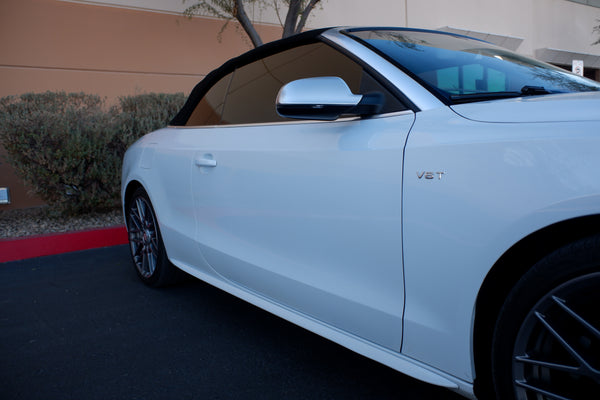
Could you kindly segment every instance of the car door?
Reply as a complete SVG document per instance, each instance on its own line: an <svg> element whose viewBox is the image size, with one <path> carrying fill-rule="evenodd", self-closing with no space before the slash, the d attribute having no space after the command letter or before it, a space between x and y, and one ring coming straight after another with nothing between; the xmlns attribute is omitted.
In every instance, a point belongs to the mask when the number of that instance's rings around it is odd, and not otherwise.
<svg viewBox="0 0 600 400"><path fill-rule="evenodd" d="M369 119L350 118L327 122L285 120L275 114L275 99L278 89L288 81L309 76L338 74L357 92L364 86L373 87L374 81L360 66L328 46L321 44L301 47L237 68L230 79L219 126L191 128L189 132L195 157L192 175L192 187L197 223L197 238L202 257L223 277L252 292L339 329L397 351L402 343L403 281L401 235L402 165L404 144L415 117L412 111L389 113ZM388 110L398 111L404 108L390 100Z"/></svg>

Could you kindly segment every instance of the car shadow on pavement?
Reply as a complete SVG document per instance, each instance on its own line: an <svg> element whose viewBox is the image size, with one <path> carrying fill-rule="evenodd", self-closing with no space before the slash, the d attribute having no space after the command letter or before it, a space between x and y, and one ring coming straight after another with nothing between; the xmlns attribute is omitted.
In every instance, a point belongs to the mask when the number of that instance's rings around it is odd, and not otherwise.
<svg viewBox="0 0 600 400"><path fill-rule="evenodd" d="M125 245L0 264L0 358L0 388L3 399L162 399L418 399L429 398L455 400L463 398L447 390L422 383L354 353L195 279L164 289L151 289L138 282Z"/></svg>

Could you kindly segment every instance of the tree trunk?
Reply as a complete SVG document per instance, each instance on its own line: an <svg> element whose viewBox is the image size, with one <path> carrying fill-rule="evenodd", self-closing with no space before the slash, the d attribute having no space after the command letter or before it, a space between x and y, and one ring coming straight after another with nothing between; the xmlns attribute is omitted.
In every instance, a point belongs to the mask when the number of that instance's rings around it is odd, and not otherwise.
<svg viewBox="0 0 600 400"><path fill-rule="evenodd" d="M309 15L312 11L313 9L320 0L310 0L308 4L302 12L300 16L300 20L297 25L294 31L295 34L299 33L303 30Z"/></svg>
<svg viewBox="0 0 600 400"><path fill-rule="evenodd" d="M296 23L298 19L300 12L301 0L290 0L289 7L284 24L282 37L284 38L290 36L294 34L296 30Z"/></svg>
<svg viewBox="0 0 600 400"><path fill-rule="evenodd" d="M257 47L263 44L262 40L253 25L246 13L242 0L235 0L234 13L234 17L239 21L243 28L250 38L254 46Z"/></svg>

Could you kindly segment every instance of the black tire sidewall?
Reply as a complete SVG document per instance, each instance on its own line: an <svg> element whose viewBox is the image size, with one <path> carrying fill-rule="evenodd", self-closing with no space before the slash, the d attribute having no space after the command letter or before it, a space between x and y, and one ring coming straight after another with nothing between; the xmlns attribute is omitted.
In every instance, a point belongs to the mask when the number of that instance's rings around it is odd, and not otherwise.
<svg viewBox="0 0 600 400"><path fill-rule="evenodd" d="M517 283L507 297L498 317L492 343L492 372L497 398L502 400L515 399L515 394L513 384L512 360L516 341L519 332L528 315L545 295L566 282L588 273L600 271L600 236L594 236L570 244L552 253L535 264Z"/></svg>
<svg viewBox="0 0 600 400"><path fill-rule="evenodd" d="M158 287L169 283L172 274L173 274L172 270L174 267L169 262L155 211L151 201L146 191L142 187L138 187L135 191L128 202L126 208L126 221L129 226L130 211L132 205L136 200L138 198L143 198L148 205L154 221L156 229L158 242L158 252L156 268L153 274L149 277L144 277L137 267L134 255L130 245L130 253L135 271L141 281L147 285L153 287Z"/></svg>

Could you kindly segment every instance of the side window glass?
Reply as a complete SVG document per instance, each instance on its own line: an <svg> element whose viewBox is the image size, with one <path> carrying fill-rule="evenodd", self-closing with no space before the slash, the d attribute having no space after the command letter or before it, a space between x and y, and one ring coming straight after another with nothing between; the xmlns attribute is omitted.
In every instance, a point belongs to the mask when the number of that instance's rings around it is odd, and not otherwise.
<svg viewBox="0 0 600 400"><path fill-rule="evenodd" d="M318 43L297 47L265 58L237 69L234 74L227 96L221 124L237 124L279 122L289 120L278 115L275 108L275 103L278 92L283 85L294 80L311 77L326 76L337 76L342 78L354 93L374 91L384 92L385 97L390 99L383 112L397 111L407 109L399 101L370 76L364 72L362 67L343 54L323 43Z"/></svg>
<svg viewBox="0 0 600 400"><path fill-rule="evenodd" d="M382 113L406 110L405 106L360 66L348 57L324 43L315 43L290 49L240 67L220 80L209 90L196 107L187 122L186 126L195 126L225 124L239 124L281 122L289 119L278 116L275 106L277 94L283 85L297 79L324 76L338 76L346 82L353 93L382 92L387 100Z"/></svg>
<svg viewBox="0 0 600 400"><path fill-rule="evenodd" d="M220 123L222 116L226 93L233 74L234 73L230 73L217 82L206 94L198 104L191 115L185 126L216 125Z"/></svg>
<svg viewBox="0 0 600 400"><path fill-rule="evenodd" d="M318 43L296 47L265 58L236 69L227 97L222 123L238 124L279 122L287 120L278 115L275 108L275 100L278 92L284 84L297 79L319 76L340 76L347 82L353 91L359 90L361 68L345 56L322 43Z"/></svg>
<svg viewBox="0 0 600 400"><path fill-rule="evenodd" d="M380 113L383 114L407 110L408 108L366 71L363 71L359 92L362 94L366 94L370 92L379 92L384 95L385 103Z"/></svg>

